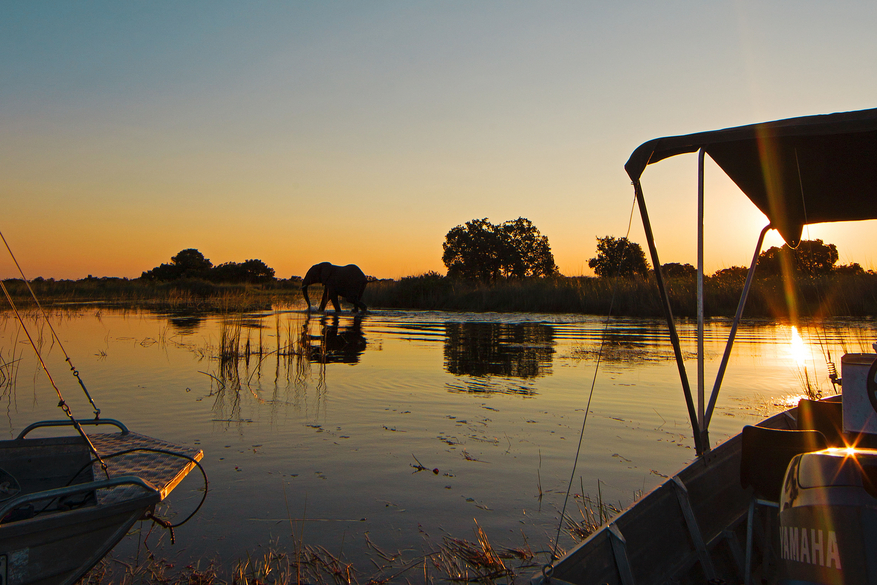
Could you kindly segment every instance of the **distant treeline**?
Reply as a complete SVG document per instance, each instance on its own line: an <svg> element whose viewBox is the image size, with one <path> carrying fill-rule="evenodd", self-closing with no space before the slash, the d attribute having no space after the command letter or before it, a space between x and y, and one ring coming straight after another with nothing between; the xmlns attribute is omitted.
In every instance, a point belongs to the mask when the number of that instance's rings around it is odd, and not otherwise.
<svg viewBox="0 0 877 585"><path fill-rule="evenodd" d="M130 307L142 307L189 310L233 311L246 310L268 310L276 306L296 306L301 303L301 281L298 277L287 280L275 279L263 284L235 283L220 283L194 278L185 278L173 281L159 281L141 278L90 277L79 280L60 280L37 278L30 281L30 286L42 305L72 304L93 302ZM33 303L28 287L21 279L8 279L4 284L17 304L25 306ZM9 307L4 299L0 306Z"/></svg>
<svg viewBox="0 0 877 585"><path fill-rule="evenodd" d="M365 301L371 307L471 311L563 312L602 315L611 314L621 316L662 316L663 312L653 272L645 278L566 277L510 279L487 282L458 280L430 273L424 275L369 283ZM852 316L861 317L877 315L877 273L864 271L838 272L815 277L793 276L787 279L777 274L767 274L754 280L743 316L784 320L790 316L829 317ZM704 279L705 314L712 317L735 315L745 279L745 270L725 270ZM696 277L689 275L667 277L671 308L675 316L696 317Z"/></svg>
<svg viewBox="0 0 877 585"><path fill-rule="evenodd" d="M370 308L420 309L427 310L571 313L607 315L632 316L663 316L653 272L648 277L628 278L596 277L541 277L500 279L482 281L453 278L431 272L398 280L374 280L367 285L364 299ZM164 282L146 279L90 278L79 280L34 279L30 284L41 302L47 304L100 301L112 304L224 309L269 309L273 306L303 308L300 279L276 279L258 284L217 283L199 279L185 279ZM798 275L786 279L776 274L756 276L743 316L776 319L788 318L793 313L799 316L877 316L877 274L869 271L838 271L812 278ZM705 278L705 311L708 316L734 316L746 271L727 269ZM667 275L672 310L675 316L696 316L696 278L687 273L680 276ZM16 301L27 302L28 292L23 281L11 279L3 282Z"/></svg>
<svg viewBox="0 0 877 585"><path fill-rule="evenodd" d="M363 301L371 308L422 309L430 310L571 313L629 316L662 316L663 312L655 281L655 277L639 245L624 238L598 237L597 256L588 262L599 276L564 277L558 273L546 240L528 220L523 218L497 225L478 219L450 231L445 245L448 276L432 272L399 280L378 280L370 277ZM304 308L300 278L276 279L273 270L258 259L214 265L196 249L188 248L171 257L171 262L144 272L139 279L89 277L81 280L35 279L30 283L39 300L49 303L77 303L93 301L138 306L216 310L266 310L277 307ZM861 317L877 315L877 274L856 264L837 265L838 255L835 245L806 239L796 249L772 247L758 255L756 274L744 316L774 319L796 317ZM705 312L709 316L734 316L748 269L736 266L722 269L704 279ZM660 266L668 287L673 315L692 318L696 313L696 269L689 264L669 263ZM14 298L28 303L29 291L22 280L3 281ZM489 260L501 252L507 257L503 264Z"/></svg>

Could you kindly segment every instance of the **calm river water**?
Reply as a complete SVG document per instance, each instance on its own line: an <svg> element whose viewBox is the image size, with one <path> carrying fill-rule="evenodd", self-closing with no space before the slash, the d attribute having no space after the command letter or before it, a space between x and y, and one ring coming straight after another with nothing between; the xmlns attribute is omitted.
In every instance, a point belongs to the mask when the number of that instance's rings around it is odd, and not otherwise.
<svg viewBox="0 0 877 585"><path fill-rule="evenodd" d="M291 550L295 539L353 563L361 582L379 573L386 557L396 557L396 568L437 550L447 537L474 541L479 526L494 545L546 551L554 540L593 380L594 390L572 491L622 507L665 480L694 457L687 413L666 331L662 321L565 315L374 311L361 318L283 311L232 316L175 316L87 307L52 312L52 323L105 418L117 418L136 432L202 448L211 491L198 515L177 530L175 545L157 528L144 540L147 547L175 563L214 560L225 567L268 548ZM870 321L795 328L785 324L747 322L741 329L711 427L711 441L719 442L790 403L802 393L804 374L829 394L825 350L839 366L844 351L868 351L876 336ZM0 380L3 384L3 434L11 438L33 420L64 417L20 329L9 313L0 314ZM50 369L76 416L89 419L91 411L45 327L28 318L30 332L39 336ZM730 326L727 320L716 320L707 326L707 381L710 388ZM197 502L201 481L195 472L172 494L170 514L184 517ZM150 528L145 525L116 549L116 556L134 555ZM694 356L694 326L683 322L680 333L687 354ZM559 542L567 548L574 542L565 530ZM686 365L693 381L697 366L691 358ZM597 355L605 337L603 355L597 372ZM575 503L568 511L581 519Z"/></svg>

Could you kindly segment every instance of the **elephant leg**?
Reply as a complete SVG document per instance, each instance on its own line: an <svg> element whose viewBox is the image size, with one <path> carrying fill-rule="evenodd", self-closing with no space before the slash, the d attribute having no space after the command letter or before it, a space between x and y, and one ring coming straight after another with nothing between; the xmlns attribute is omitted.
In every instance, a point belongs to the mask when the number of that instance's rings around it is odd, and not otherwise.
<svg viewBox="0 0 877 585"><path fill-rule="evenodd" d="M310 313L312 308L311 306L309 297L307 287L303 287L302 291L304 300L306 304L307 308L307 312Z"/></svg>
<svg viewBox="0 0 877 585"><path fill-rule="evenodd" d="M328 302L329 298L329 291L327 286L324 286L321 302L319 307L319 311L324 311Z"/></svg>
<svg viewBox="0 0 877 585"><path fill-rule="evenodd" d="M331 298L336 314L341 312L341 309L339 301L338 296L337 294L333 294Z"/></svg>
<svg viewBox="0 0 877 585"><path fill-rule="evenodd" d="M354 303L355 308L359 308L363 312L367 311L367 307L361 299L362 299L367 282L363 282L359 288L358 293L355 298Z"/></svg>
<svg viewBox="0 0 877 585"><path fill-rule="evenodd" d="M367 306L361 301L361 297L357 296L347 299L354 305L353 312L356 313L360 311L366 312Z"/></svg>

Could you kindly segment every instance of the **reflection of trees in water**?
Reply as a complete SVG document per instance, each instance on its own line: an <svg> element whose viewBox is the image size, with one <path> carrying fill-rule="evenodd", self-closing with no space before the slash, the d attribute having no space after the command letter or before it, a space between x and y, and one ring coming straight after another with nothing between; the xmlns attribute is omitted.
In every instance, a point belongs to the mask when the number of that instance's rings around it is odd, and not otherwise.
<svg viewBox="0 0 877 585"><path fill-rule="evenodd" d="M225 319L220 323L219 346L208 348L207 356L218 363L214 373L202 372L212 378L211 394L217 421L228 422L248 422L242 415L242 407L249 395L258 404L269 404L273 416L280 408L291 405L295 408L309 410L313 405L318 413L325 407L326 379L326 363L357 363L367 344L362 328L361 316L355 317L350 325L341 327L338 316L322 316L317 319L298 313L274 313L274 324L266 323L270 317L247 317L240 315ZM314 389L314 400L309 402L309 389Z"/></svg>
<svg viewBox="0 0 877 585"><path fill-rule="evenodd" d="M206 316L200 315L176 315L169 317L169 323L175 331L181 334L194 334L204 321Z"/></svg>
<svg viewBox="0 0 877 585"><path fill-rule="evenodd" d="M551 326L535 323L520 324L475 322L471 323L447 323L444 353L446 370L452 374L478 377L497 376L530 379L550 373L554 348L554 332Z"/></svg>

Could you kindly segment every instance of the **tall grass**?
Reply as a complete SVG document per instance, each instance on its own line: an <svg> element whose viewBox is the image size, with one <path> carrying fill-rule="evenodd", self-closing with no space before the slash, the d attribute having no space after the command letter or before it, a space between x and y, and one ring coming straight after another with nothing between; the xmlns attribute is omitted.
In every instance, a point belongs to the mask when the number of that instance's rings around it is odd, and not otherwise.
<svg viewBox="0 0 877 585"><path fill-rule="evenodd" d="M424 275L370 283L366 289L365 302L372 307L469 311L563 312L606 315L612 306L612 315L662 317L664 315L654 278L633 278L563 277L501 280L490 282L457 280L430 273ZM746 305L745 316L778 319L794 317L869 316L877 314L877 274L867 273L858 275L839 274L815 278L801 278L791 283L791 298L781 277L769 276L755 280ZM704 286L706 316L734 316L744 284L742 279L707 277ZM694 278L672 278L667 281L671 310L675 316L696 317L696 282Z"/></svg>
<svg viewBox="0 0 877 585"><path fill-rule="evenodd" d="M296 307L302 304L300 281L280 280L268 285L215 283L197 279L162 282L115 278L89 278L80 280L53 280L37 279L29 282L41 304L54 304L100 302L131 307L169 310L212 311L225 312L251 310L269 310L273 307ZM4 282L17 304L26 305L33 302L24 281L11 279Z"/></svg>
<svg viewBox="0 0 877 585"><path fill-rule="evenodd" d="M423 275L369 282L363 299L370 307L429 310L572 313L606 315L612 306L612 314L628 316L663 316L663 311L654 278L633 278L564 277L507 279L487 282L453 279L431 272ZM304 308L299 281L283 280L261 285L221 284L198 280L159 283L138 280L93 278L76 281L37 280L32 282L35 293L45 305L100 302L118 306L153 310L233 313L243 311L262 311L281 308ZM779 276L757 276L750 293L745 314L750 317L779 318L840 316L863 317L877 314L877 273L837 273L816 278L800 277L787 285ZM743 286L742 277L706 277L705 282L705 309L708 316L734 316ZM675 316L694 317L696 307L696 283L694 278L671 278L667 281L671 308ZM9 279L6 283L17 303L28 304L29 294L23 282Z"/></svg>

